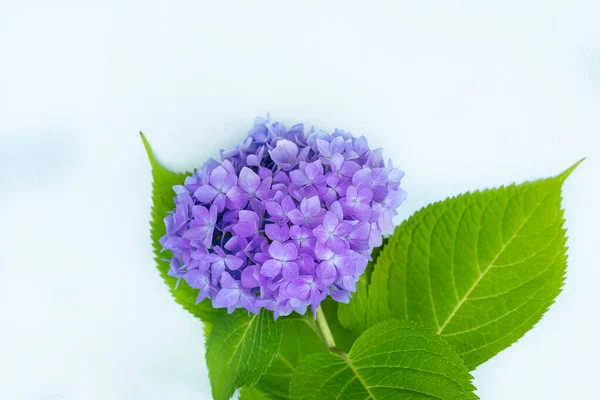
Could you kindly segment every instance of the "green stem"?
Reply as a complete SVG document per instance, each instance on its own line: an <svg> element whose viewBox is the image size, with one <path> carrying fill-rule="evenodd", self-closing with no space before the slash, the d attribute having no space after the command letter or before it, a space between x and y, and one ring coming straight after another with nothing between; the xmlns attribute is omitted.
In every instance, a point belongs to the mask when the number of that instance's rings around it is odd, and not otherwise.
<svg viewBox="0 0 600 400"><path fill-rule="evenodd" d="M327 346L330 350L336 350L336 345L332 334L328 324L324 312L320 306L317 310L317 325L321 332L324 341Z"/></svg>

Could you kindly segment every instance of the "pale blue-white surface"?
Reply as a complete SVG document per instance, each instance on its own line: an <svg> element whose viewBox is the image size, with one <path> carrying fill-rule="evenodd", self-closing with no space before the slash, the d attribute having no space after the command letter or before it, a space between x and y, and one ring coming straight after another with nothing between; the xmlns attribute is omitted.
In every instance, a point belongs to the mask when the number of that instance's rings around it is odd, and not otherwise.
<svg viewBox="0 0 600 400"><path fill-rule="evenodd" d="M154 269L149 241L150 169L137 131L144 130L162 162L175 169L190 169L241 140L254 116L267 113L289 125L302 121L330 131L337 127L365 135L407 172L403 185L410 195L400 211L400 220L427 203L463 191L556 174L583 156L589 157L567 181L564 195L569 241L569 266L565 288L548 315L522 340L475 371L475 382L482 400L600 398L598 385L600 280L597 258L600 191L597 184L600 165L600 5L595 1L469 2L451 6L418 2L279 2L115 1L1 1L0 8L0 202L0 399L209 399L201 324L174 303Z"/></svg>

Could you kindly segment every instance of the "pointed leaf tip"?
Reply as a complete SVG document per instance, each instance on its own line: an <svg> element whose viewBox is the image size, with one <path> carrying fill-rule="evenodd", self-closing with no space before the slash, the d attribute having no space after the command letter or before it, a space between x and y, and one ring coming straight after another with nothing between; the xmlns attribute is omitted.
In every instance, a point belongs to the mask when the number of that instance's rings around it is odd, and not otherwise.
<svg viewBox="0 0 600 400"><path fill-rule="evenodd" d="M151 147L144 134L140 130L140 136L147 154L151 165L153 167L158 167L158 164Z"/></svg>
<svg viewBox="0 0 600 400"><path fill-rule="evenodd" d="M586 158L587 157L583 157L583 158L576 162L576 163L560 174L559 173L558 177L561 182L564 182L570 175Z"/></svg>

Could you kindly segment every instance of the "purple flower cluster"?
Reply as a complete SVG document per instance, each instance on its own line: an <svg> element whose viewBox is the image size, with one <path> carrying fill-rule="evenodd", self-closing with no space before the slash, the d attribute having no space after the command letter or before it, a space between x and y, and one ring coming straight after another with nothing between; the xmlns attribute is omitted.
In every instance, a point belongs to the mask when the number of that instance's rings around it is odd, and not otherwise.
<svg viewBox="0 0 600 400"><path fill-rule="evenodd" d="M407 195L399 186L404 173L383 160L381 149L370 150L364 137L357 138L338 129L331 134L313 129L305 133L302 123L287 129L283 124L258 117L245 140L236 150L221 153L222 163L211 159L191 176L186 177L184 184L175 186L175 208L165 219L167 234L159 240L164 249L172 252L170 275L185 280L191 287L200 290L196 302L210 297L215 308L226 307L230 313L237 308L244 308L255 314L262 308L274 311L275 318L295 311L303 315L310 304L314 312L328 295L340 302L348 302L359 278L366 268L372 249L382 244L382 234L393 233L392 217Z"/></svg>

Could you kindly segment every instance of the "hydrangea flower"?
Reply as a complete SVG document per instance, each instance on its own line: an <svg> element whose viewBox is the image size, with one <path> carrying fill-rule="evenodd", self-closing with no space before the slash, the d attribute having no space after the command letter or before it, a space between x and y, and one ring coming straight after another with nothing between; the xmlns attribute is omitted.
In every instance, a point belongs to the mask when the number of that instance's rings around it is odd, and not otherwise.
<svg viewBox="0 0 600 400"><path fill-rule="evenodd" d="M241 307L255 314L262 308L274 311L275 318L295 312L304 314L310 305L313 314L327 295L340 302L348 302L359 278L365 269L373 249L382 244L382 234L393 233L392 219L407 194L399 187L404 173L390 163L385 164L380 149L370 150L364 136L356 138L349 133L339 130L329 133L312 129L305 132L302 123L287 129L284 124L272 121L268 118L257 118L246 139L236 149L221 152L222 161L209 160L181 185L174 186L174 210L165 218L166 234L159 240L164 249L172 252L170 275L183 280L191 287L199 290L197 303L209 297L213 306L227 308L229 312Z"/></svg>

